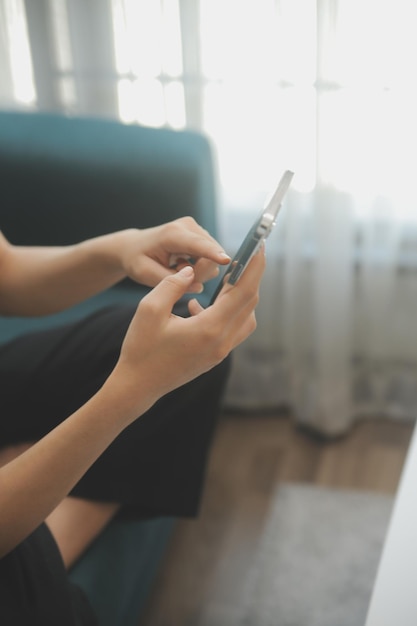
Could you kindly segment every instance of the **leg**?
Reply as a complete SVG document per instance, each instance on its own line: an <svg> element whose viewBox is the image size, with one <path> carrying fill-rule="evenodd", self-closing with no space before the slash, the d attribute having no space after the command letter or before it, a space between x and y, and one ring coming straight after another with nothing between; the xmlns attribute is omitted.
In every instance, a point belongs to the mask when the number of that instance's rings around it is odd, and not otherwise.
<svg viewBox="0 0 417 626"><path fill-rule="evenodd" d="M107 503L95 502L67 496L47 518L46 522L60 550L65 566L69 569L118 511L121 506L117 503ZM28 449L33 443L24 443L6 447L0 450L0 467L10 462Z"/></svg>
<svg viewBox="0 0 417 626"><path fill-rule="evenodd" d="M57 543L67 569L69 569L83 553L93 540L97 537L118 511L121 506L117 503L107 503L95 502L73 497L66 497L48 517L46 522Z"/></svg>

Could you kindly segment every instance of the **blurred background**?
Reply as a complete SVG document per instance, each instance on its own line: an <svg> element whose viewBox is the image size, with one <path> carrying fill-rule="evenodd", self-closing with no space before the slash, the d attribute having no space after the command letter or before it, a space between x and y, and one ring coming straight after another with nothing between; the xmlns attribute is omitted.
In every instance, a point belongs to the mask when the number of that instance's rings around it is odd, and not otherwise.
<svg viewBox="0 0 417 626"><path fill-rule="evenodd" d="M144 126L197 129L210 137L217 162L220 231L223 245L232 254L285 169L294 169L295 177L275 230L267 244L268 266L259 306L257 332L235 355L233 374L226 398L227 407L241 411L272 411L287 407L297 421L325 435L344 434L355 420L366 417L414 419L417 412L417 194L415 189L417 92L415 66L417 55L414 2L403 0L0 0L0 108L7 109L54 111L70 115L107 117Z"/></svg>

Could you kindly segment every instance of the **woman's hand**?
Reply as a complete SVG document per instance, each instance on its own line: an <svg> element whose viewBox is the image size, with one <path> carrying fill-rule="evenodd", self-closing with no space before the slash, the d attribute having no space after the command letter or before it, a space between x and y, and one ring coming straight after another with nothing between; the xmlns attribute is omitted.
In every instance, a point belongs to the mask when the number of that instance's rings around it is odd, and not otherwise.
<svg viewBox="0 0 417 626"><path fill-rule="evenodd" d="M194 268L194 280L188 285L188 291L198 293L202 291L204 282L216 276L219 272L218 265L223 265L230 262L230 258L212 237L190 217L184 217L163 225L143 230L133 230L123 231L123 238L121 242L120 253L123 269L127 276L142 284L153 287L166 277L175 274L186 265L191 263Z"/></svg>
<svg viewBox="0 0 417 626"><path fill-rule="evenodd" d="M187 264L192 264L195 270L194 279L188 287L189 292L201 293L205 281L216 276L219 264L226 264L231 260L213 238L190 217L184 217L167 224L143 230L127 229L104 235L69 246L28 247L11 245L0 233L0 312L5 315L44 315L63 310L110 287L127 276L142 284L153 287L166 277L174 274Z"/></svg>
<svg viewBox="0 0 417 626"><path fill-rule="evenodd" d="M120 260L123 248L125 268L129 267L129 275L148 284L159 283L140 303L129 327L115 368L99 391L75 412L19 456L0 469L0 559L12 550L50 514L121 431L142 414L163 395L207 371L218 363L254 330L256 325L254 312L258 299L258 289L264 267L264 255L260 253L254 257L237 285L224 287L213 305L204 310L194 301L189 302L191 317L184 319L172 314L173 305L183 295L211 274L216 265L227 261L217 243L190 220L179 220L180 223L146 231L122 231L66 248L41 249L13 247L0 237L1 288L6 301L13 300L8 312L42 313L55 308L58 299L60 308L104 288L125 276ZM196 258L195 267L185 267L179 271L169 270L170 255L183 253Z"/></svg>
<svg viewBox="0 0 417 626"><path fill-rule="evenodd" d="M204 310L194 301L190 302L191 318L177 317L171 313L174 304L194 283L194 269L188 266L174 275L168 276L141 301L124 340L119 361L106 384L121 400L121 413L130 415L130 422L137 417L139 409L142 413L144 404L149 406L166 393L188 382L221 362L234 348L248 337L256 328L255 311L258 300L259 286L265 265L263 250L254 257L236 286L226 285L212 306Z"/></svg>

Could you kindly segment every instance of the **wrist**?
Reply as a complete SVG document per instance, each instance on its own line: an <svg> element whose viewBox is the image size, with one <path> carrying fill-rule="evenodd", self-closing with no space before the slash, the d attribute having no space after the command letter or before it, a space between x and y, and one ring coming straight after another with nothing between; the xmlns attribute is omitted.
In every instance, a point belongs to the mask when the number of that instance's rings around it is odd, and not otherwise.
<svg viewBox="0 0 417 626"><path fill-rule="evenodd" d="M112 407L111 411L121 428L125 428L144 413L159 399L157 395L151 392L147 387L143 379L143 384L139 383L140 378L136 373L134 378L119 370L117 364L116 367L106 380L99 392L98 392L108 407Z"/></svg>
<svg viewBox="0 0 417 626"><path fill-rule="evenodd" d="M126 251L130 249L132 239L137 236L137 230L132 228L114 232L103 236L96 240L98 246L97 251L101 258L101 262L107 267L107 272L115 276L119 281L128 275L125 259L126 255Z"/></svg>

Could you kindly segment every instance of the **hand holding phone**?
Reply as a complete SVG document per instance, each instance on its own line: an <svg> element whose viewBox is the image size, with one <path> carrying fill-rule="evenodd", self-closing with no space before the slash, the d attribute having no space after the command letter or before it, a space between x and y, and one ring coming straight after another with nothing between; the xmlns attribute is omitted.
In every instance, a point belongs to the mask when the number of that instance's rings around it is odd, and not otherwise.
<svg viewBox="0 0 417 626"><path fill-rule="evenodd" d="M247 235L223 275L211 299L210 304L213 304L223 287L227 283L233 285L237 282L253 256L258 250L263 241L267 238L275 225L277 216L283 199L289 187L293 177L293 172L286 170L282 176L277 188L268 204L263 210L250 229Z"/></svg>

